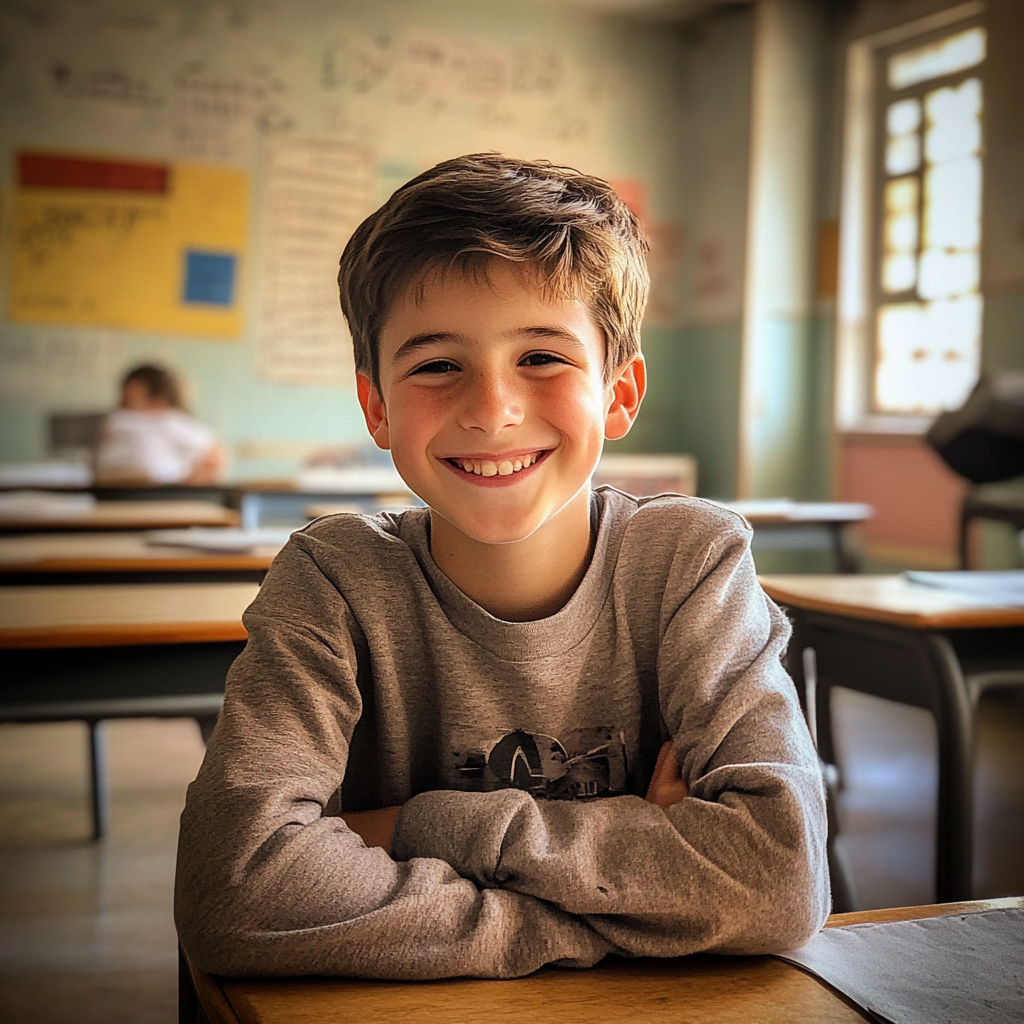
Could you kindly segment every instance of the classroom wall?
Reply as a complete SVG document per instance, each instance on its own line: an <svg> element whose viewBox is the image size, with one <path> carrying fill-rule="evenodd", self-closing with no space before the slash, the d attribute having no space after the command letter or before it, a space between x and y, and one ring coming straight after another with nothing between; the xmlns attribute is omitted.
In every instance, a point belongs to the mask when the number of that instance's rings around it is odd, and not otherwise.
<svg viewBox="0 0 1024 1024"><path fill-rule="evenodd" d="M681 219L677 244L679 266L675 294L656 289L652 306L660 310L661 325L645 325L644 344L651 371L650 389L642 415L630 435L616 446L616 450L692 452L698 458L700 494L725 498L735 496L739 434L740 381L751 107L751 62L754 33L753 11L742 6L685 28L681 34L683 50L679 110L684 125L679 157Z"/></svg>
<svg viewBox="0 0 1024 1024"><path fill-rule="evenodd" d="M684 200L693 176L711 178L721 150L730 154L725 179L743 178L743 129L730 128L697 159L690 156L686 96L695 89L691 60L708 64L716 47L743 51L744 28L701 50L674 29L555 5L474 0L233 2L102 0L0 6L0 182L3 217L3 322L0 326L0 461L46 457L45 416L54 411L100 411L115 402L115 381L127 366L150 358L179 368L192 385L192 407L229 443L237 476L283 471L316 447L363 438L340 311L336 337L306 330L306 348L293 342L297 332L271 328L300 322L304 310L280 284L283 273L298 273L308 293L330 291L345 232L404 181L443 157L490 149L566 162L616 181L652 233L655 294L644 335L656 381L638 440L655 451L696 446L707 451L712 482L731 446L700 418L710 404L728 436L730 416L706 401L706 380L691 380L711 351L716 382L734 371L716 344L697 345L699 356L682 355L688 296L678 283L690 270L693 231L709 273L722 250L735 265L743 243L735 216L715 235ZM153 328L142 311L129 326L70 311L60 323L27 310L11 271L36 253L25 241L23 192L15 176L15 156L25 150L158 162L180 176L190 166L240 172L248 188L246 238L239 251L236 299L241 326L235 337ZM345 183L345 210L324 208L319 219L338 235L320 274L282 254L289 186L320 171ZM107 276L103 298L116 310L142 271L129 265ZM742 59L738 87L721 68L710 90L743 107ZM739 315L728 297L696 332L734 324ZM704 400L679 413L675 386L681 375L687 380L680 390ZM63 280L71 294L88 275L79 262ZM70 259L78 242L52 242Z"/></svg>
<svg viewBox="0 0 1024 1024"><path fill-rule="evenodd" d="M988 0L985 17L988 28L988 52L985 69L985 173L982 232L982 285L985 301L982 346L983 372L1024 368L1024 165L1024 60L1024 6L1017 0ZM876 506L876 518L865 532L868 552L877 563L945 568L957 565L956 541L960 504L969 485L946 468L920 439L873 437L857 433L840 439L837 448L835 483L837 496L844 500L867 501ZM837 39L840 56L849 40L879 32L955 6L942 0L864 0L853 7L850 19ZM1020 549L1008 526L994 523L977 532L974 565L996 567L1020 564ZM838 91L832 107L839 109L843 99Z"/></svg>

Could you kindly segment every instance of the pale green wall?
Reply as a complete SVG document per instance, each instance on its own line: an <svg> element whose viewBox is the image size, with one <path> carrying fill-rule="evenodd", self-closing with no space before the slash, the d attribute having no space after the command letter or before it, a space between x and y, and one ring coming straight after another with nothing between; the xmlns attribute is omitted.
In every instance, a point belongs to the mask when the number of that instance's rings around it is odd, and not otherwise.
<svg viewBox="0 0 1024 1024"><path fill-rule="evenodd" d="M175 137L175 77L188 62L202 61L212 74L243 80L256 74L281 83L274 99L279 124L297 137L338 139L369 146L375 154L378 203L409 177L442 158L492 148L564 162L612 179L638 179L644 188L646 215L654 223L683 221L685 124L680 101L686 47L676 29L587 13L560 5L459 0L381 1L293 0L285 5L250 2L197 4L184 0L99 0L95 3L53 2L36 18L25 5L0 4L0 155L3 209L10 210L12 155L23 148L39 148L165 160L189 159ZM100 328L47 327L0 323L0 461L45 457L44 417L51 411L99 411L114 403L117 377L131 364L154 357L176 366L192 384L193 409L236 450L239 443L273 441L338 443L365 434L353 392L349 387L286 384L263 379L257 371L254 343L260 266L261 151L264 135L250 122L251 150L231 162L252 174L252 240L244 270L247 299L245 336L237 343ZM395 100L399 58L378 83L361 92L353 83L353 53L384 41L393 54L414 38L483 46L514 70L525 52L553 62L562 82L532 116L509 125L517 100L510 88L496 98L446 93L443 85L411 104ZM69 99L53 87L49 69L58 60L84 71L122 71L146 81L160 103L144 109L106 100ZM234 460L238 475L291 470L295 461ZM330 77L324 71L328 51L334 64Z"/></svg>

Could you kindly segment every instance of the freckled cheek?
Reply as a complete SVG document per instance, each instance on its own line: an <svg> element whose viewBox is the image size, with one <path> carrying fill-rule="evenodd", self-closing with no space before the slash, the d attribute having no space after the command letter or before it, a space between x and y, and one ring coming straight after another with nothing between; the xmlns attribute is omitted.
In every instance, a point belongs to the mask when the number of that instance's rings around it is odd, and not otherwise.
<svg viewBox="0 0 1024 1024"><path fill-rule="evenodd" d="M451 403L440 396L428 393L414 396L399 396L393 403L389 419L393 455L397 457L415 457L426 452L430 443L443 427L447 419Z"/></svg>

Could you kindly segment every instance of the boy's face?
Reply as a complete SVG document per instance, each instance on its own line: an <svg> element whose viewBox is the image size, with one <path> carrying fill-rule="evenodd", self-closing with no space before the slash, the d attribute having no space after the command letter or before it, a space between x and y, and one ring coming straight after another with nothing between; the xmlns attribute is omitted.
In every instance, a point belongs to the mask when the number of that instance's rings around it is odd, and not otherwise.
<svg viewBox="0 0 1024 1024"><path fill-rule="evenodd" d="M645 389L641 357L616 371L609 383L604 380L605 338L582 301L548 298L529 273L495 259L486 278L429 276L419 293L411 287L391 310L380 337L380 391L359 374L359 395L371 434L380 447L390 449L398 470L410 488L451 525L471 539L486 543L510 543L524 539L556 518L586 486L601 454L604 437L624 437L636 414Z"/></svg>

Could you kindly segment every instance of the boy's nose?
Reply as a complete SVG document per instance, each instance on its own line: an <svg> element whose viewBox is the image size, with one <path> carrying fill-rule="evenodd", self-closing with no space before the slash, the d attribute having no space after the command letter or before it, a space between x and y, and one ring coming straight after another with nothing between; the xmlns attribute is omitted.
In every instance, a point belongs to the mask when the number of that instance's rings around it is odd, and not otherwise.
<svg viewBox="0 0 1024 1024"><path fill-rule="evenodd" d="M460 409L459 422L464 429L479 430L489 433L495 433L507 427L519 425L524 419L524 406L517 389L498 375L489 375L476 379L468 390Z"/></svg>

